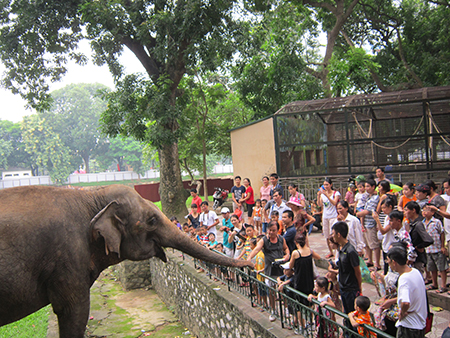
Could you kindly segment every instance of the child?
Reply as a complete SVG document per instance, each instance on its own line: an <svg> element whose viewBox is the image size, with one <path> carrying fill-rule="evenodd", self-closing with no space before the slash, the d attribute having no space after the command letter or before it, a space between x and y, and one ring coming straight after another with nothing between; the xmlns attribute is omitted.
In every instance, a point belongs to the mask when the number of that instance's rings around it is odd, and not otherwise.
<svg viewBox="0 0 450 338"><path fill-rule="evenodd" d="M205 226L201 226L201 227L197 229L197 241L201 244L205 246L208 244L209 240L207 231L207 227Z"/></svg>
<svg viewBox="0 0 450 338"><path fill-rule="evenodd" d="M184 223L182 228L184 233L188 235L190 235L190 232L188 223Z"/></svg>
<svg viewBox="0 0 450 338"><path fill-rule="evenodd" d="M322 311L323 316L335 321L334 314L327 309L323 307L326 305L335 308L335 305L328 291L329 283L328 279L324 277L318 277L315 282L315 287L314 289L317 295L312 294L308 295L308 299L310 302L313 298L320 302L320 304L316 311ZM324 320L317 316L316 319L316 332L318 337L330 337L334 336L335 328L329 321Z"/></svg>
<svg viewBox="0 0 450 338"><path fill-rule="evenodd" d="M267 215L267 211L265 208L267 201L266 199L262 199L261 202L261 206L262 210L261 214L262 232L262 234L266 234L267 230L267 226L269 222L268 216Z"/></svg>
<svg viewBox="0 0 450 338"><path fill-rule="evenodd" d="M241 259L246 260L247 258L250 254L252 250L250 244L251 239L256 238L254 235L254 228L253 226L248 224L245 228L246 239L244 243L243 248L240 254L237 258L237 259Z"/></svg>
<svg viewBox="0 0 450 338"><path fill-rule="evenodd" d="M355 202L353 206L357 213L358 212L364 210L364 206L368 199L369 195L365 190L365 181L359 181L357 184L358 192L355 196ZM360 217L361 224L364 224L364 217Z"/></svg>
<svg viewBox="0 0 450 338"><path fill-rule="evenodd" d="M177 217L173 216L174 217L171 217L170 221L176 225L179 230L182 230L181 224L178 222Z"/></svg>
<svg viewBox="0 0 450 338"><path fill-rule="evenodd" d="M265 266L265 259L263 249L255 256L255 269L257 274L257 278L260 283L258 283L258 289L257 296L258 304L263 305L263 307L267 308L267 295L265 283L265 277L259 275L264 272ZM251 247L253 251L259 241L263 239L264 235L260 234L255 241L251 240ZM262 307L261 312L265 310Z"/></svg>
<svg viewBox="0 0 450 338"><path fill-rule="evenodd" d="M271 221L275 221L278 222L279 226L278 234L281 235L283 235L285 231L285 228L283 223L280 219L279 221L279 212L276 210L272 210L271 215Z"/></svg>
<svg viewBox="0 0 450 338"><path fill-rule="evenodd" d="M209 233L208 236L208 240L207 247L210 249L215 249L217 247L218 243L216 240L216 237L214 233Z"/></svg>
<svg viewBox="0 0 450 338"><path fill-rule="evenodd" d="M277 289L279 292L283 292L283 289L286 295L292 298L293 298L293 296L289 290L284 290L284 286L286 285L287 286L294 287L293 282L294 284L294 270L290 268L290 262L288 262L280 266L283 268L283 275L279 277L277 277ZM292 306L290 306L286 309L287 311L286 315L288 318L289 314L294 314L294 310Z"/></svg>
<svg viewBox="0 0 450 338"><path fill-rule="evenodd" d="M255 201L255 205L253 208L253 212L252 217L257 234L258 233L260 233L262 229L261 230L262 220L262 212L261 201L262 200L258 199Z"/></svg>
<svg viewBox="0 0 450 338"><path fill-rule="evenodd" d="M350 322L353 327L357 327L359 334L365 337L371 337L375 338L376 334L364 328L361 324L366 324L374 327L370 314L368 310L370 307L370 299L365 296L358 296L355 300L355 311L349 313L348 315Z"/></svg>
<svg viewBox="0 0 450 338"><path fill-rule="evenodd" d="M426 289L431 290L437 289L436 293L443 293L447 291L446 285L447 275L446 271L448 267L447 260L446 261L447 252L445 245L445 233L441 221L433 217L435 212L432 207L432 204L426 204L422 211L422 214L424 218L423 223L426 230L434 240L434 243L426 248L427 258L427 270L431 272L432 284ZM441 278L441 287L438 289L437 274L438 270Z"/></svg>

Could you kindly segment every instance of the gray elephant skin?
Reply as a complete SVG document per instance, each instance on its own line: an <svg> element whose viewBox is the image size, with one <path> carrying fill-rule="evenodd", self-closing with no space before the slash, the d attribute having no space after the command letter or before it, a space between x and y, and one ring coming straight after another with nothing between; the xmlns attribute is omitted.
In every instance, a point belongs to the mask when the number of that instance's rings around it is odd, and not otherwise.
<svg viewBox="0 0 450 338"><path fill-rule="evenodd" d="M103 269L127 259L136 261L148 259L155 256L166 262L163 247L171 247L182 251L194 257L216 264L239 267L252 265L248 262L234 260L214 253L193 241L176 227L154 204L144 199L132 188L120 185L111 186L89 190L79 190L41 186L19 187L0 190L0 326L16 321L50 304L58 318L60 337L84 337L90 306L90 288Z"/></svg>

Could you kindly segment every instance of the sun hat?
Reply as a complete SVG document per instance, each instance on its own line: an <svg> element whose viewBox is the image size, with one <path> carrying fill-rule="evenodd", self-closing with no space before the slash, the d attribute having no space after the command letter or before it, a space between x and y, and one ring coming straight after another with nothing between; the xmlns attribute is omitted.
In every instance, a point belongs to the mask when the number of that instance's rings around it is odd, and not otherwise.
<svg viewBox="0 0 450 338"><path fill-rule="evenodd" d="M300 202L299 198L295 197L296 196L291 196L288 202L287 203L287 204L291 204L299 207L303 207Z"/></svg>

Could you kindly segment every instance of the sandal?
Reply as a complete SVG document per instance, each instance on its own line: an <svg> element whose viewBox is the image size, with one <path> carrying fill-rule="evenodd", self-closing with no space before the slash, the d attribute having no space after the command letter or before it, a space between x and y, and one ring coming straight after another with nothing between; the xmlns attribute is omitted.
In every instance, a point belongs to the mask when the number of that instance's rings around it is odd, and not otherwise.
<svg viewBox="0 0 450 338"><path fill-rule="evenodd" d="M333 255L335 254L330 254L332 253L328 254L324 257L328 259L329 259L335 256Z"/></svg>
<svg viewBox="0 0 450 338"><path fill-rule="evenodd" d="M432 283L432 280L431 279L427 279L425 282L426 286L427 285Z"/></svg>
<svg viewBox="0 0 450 338"><path fill-rule="evenodd" d="M436 293L441 294L447 292L447 288L440 287L436 292Z"/></svg>
<svg viewBox="0 0 450 338"><path fill-rule="evenodd" d="M367 267L370 267L368 268L373 267L373 263L366 263Z"/></svg>
<svg viewBox="0 0 450 338"><path fill-rule="evenodd" d="M426 288L427 291L434 290L438 290L438 287L437 287L433 285L430 285L427 287Z"/></svg>

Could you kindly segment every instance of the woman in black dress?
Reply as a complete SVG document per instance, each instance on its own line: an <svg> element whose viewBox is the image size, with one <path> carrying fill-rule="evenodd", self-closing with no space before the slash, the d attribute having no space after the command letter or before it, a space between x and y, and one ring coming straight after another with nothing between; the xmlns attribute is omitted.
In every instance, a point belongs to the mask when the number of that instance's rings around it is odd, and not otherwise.
<svg viewBox="0 0 450 338"><path fill-rule="evenodd" d="M294 288L306 295L298 298L298 301L302 304L309 307L312 304L307 300L308 295L312 293L314 288L314 272L313 259L321 259L320 255L314 252L310 247L306 245L306 238L303 233L296 233L295 241L297 249L293 251L290 261L290 268L294 270ZM301 311L297 311L297 315L301 320L301 325L304 329L306 322L305 318L302 318Z"/></svg>

